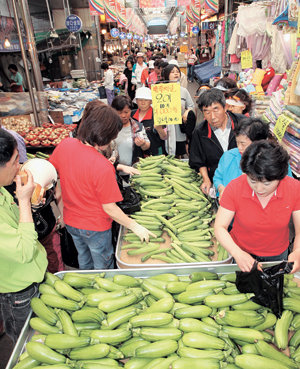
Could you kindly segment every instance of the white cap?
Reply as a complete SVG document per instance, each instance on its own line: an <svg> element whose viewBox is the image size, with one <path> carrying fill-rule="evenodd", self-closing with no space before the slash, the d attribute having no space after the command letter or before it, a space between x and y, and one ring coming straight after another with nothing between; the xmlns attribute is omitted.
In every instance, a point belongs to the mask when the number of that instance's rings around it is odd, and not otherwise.
<svg viewBox="0 0 300 369"><path fill-rule="evenodd" d="M169 65L175 65L179 67L178 61L174 59L173 59L169 61Z"/></svg>
<svg viewBox="0 0 300 369"><path fill-rule="evenodd" d="M246 105L242 102L236 99L226 99L226 103L229 105L235 106L238 107L242 107Z"/></svg>
<svg viewBox="0 0 300 369"><path fill-rule="evenodd" d="M149 68L152 69L154 69L154 60L150 60L148 64L149 64Z"/></svg>
<svg viewBox="0 0 300 369"><path fill-rule="evenodd" d="M221 85L218 85L213 88L215 88L222 91L222 92L227 91L227 89Z"/></svg>
<svg viewBox="0 0 300 369"><path fill-rule="evenodd" d="M133 102L136 103L136 99L152 100L151 90L149 88L145 87L141 87L136 90L135 100L134 98Z"/></svg>
<svg viewBox="0 0 300 369"><path fill-rule="evenodd" d="M138 52L136 56L139 57L144 57L144 53L140 52Z"/></svg>

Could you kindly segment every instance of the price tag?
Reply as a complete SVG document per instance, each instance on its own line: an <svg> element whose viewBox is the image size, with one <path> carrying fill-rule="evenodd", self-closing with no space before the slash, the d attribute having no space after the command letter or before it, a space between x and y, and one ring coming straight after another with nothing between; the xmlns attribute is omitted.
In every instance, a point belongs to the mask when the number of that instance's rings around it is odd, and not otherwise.
<svg viewBox="0 0 300 369"><path fill-rule="evenodd" d="M182 124L181 107L180 83L164 83L159 84L151 85L152 100L154 123L155 126L159 125L163 125Z"/></svg>
<svg viewBox="0 0 300 369"><path fill-rule="evenodd" d="M250 50L245 50L241 52L241 67L242 69L246 69L253 68L252 55L252 54Z"/></svg>
<svg viewBox="0 0 300 369"><path fill-rule="evenodd" d="M283 114L281 114L278 118L275 125L273 133L277 138L280 142L281 141L283 137L288 126L293 120L287 116Z"/></svg>

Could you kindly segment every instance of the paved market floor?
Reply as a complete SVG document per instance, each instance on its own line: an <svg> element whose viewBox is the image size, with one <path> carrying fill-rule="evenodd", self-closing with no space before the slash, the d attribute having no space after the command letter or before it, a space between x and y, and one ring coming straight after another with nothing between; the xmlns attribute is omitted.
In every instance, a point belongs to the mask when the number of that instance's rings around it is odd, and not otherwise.
<svg viewBox="0 0 300 369"><path fill-rule="evenodd" d="M0 339L0 369L5 369L6 365L13 350L13 345L7 335L3 335ZM195 100L194 98L196 91L198 87L199 86L197 82L192 83L190 82L189 81L188 88L192 98Z"/></svg>

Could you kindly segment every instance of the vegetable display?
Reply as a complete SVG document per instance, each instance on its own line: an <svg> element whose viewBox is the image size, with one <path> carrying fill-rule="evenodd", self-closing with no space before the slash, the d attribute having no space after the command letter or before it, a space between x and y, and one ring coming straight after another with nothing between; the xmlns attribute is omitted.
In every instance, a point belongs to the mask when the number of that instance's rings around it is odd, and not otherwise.
<svg viewBox="0 0 300 369"><path fill-rule="evenodd" d="M26 345L26 349L13 369L39 368L54 369L113 369L117 368L134 369L179 369L183 368L228 369L300 369L300 345L299 314L298 310L300 291L292 275L284 275L284 302L288 298L290 310L285 310L278 320L268 308L252 303L251 298L254 294L242 294L235 290L235 273L221 275L211 272L199 271L188 275L179 276L169 273L164 273L146 278L136 278L123 274L117 274L111 278L105 278L104 273L65 273L62 280L47 272L45 282L40 285L41 298L33 298L31 304L35 317L30 318L30 326L37 332Z"/></svg>
<svg viewBox="0 0 300 369"><path fill-rule="evenodd" d="M151 156L140 160L137 167L141 174L132 176L132 185L141 196L141 210L133 214L132 218L155 234L157 238L151 237L149 244L141 243L138 237L129 231L125 235L122 250L126 250L128 256L139 256L141 264L150 259L167 263L203 263L210 262L215 254L213 239L213 229L210 224L214 218L211 201L204 195L200 189L202 178L193 170L189 167L188 163L169 156ZM219 246L217 260L221 261L227 259L229 255L223 247ZM166 244L166 235L171 240L170 244Z"/></svg>

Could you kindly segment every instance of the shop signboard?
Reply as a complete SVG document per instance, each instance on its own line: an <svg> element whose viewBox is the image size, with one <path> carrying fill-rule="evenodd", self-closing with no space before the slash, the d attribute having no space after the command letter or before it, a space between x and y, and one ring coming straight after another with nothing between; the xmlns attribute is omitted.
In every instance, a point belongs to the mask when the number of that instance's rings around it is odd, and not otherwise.
<svg viewBox="0 0 300 369"><path fill-rule="evenodd" d="M142 43L143 41L143 36L140 36L139 39Z"/></svg>
<svg viewBox="0 0 300 369"><path fill-rule="evenodd" d="M132 37L136 40L139 39L139 35L136 34Z"/></svg>
<svg viewBox="0 0 300 369"><path fill-rule="evenodd" d="M244 69L248 69L253 67L252 56L252 54L250 50L245 50L241 52L241 68Z"/></svg>
<svg viewBox="0 0 300 369"><path fill-rule="evenodd" d="M122 40L126 38L126 34L123 32L122 31L119 35L119 38Z"/></svg>
<svg viewBox="0 0 300 369"><path fill-rule="evenodd" d="M185 32L181 32L180 35L180 37L185 37L186 36Z"/></svg>
<svg viewBox="0 0 300 369"><path fill-rule="evenodd" d="M180 83L161 83L159 84L155 84L151 86L152 99L152 103L154 115L154 125L163 125L182 124L181 108Z"/></svg>
<svg viewBox="0 0 300 369"><path fill-rule="evenodd" d="M213 21L211 22L202 22L202 30L212 30L217 29L218 23L219 22Z"/></svg>
<svg viewBox="0 0 300 369"><path fill-rule="evenodd" d="M71 32L78 32L81 30L82 26L82 22L81 18L76 15L72 14L70 14L66 19L65 24L67 29Z"/></svg>
<svg viewBox="0 0 300 369"><path fill-rule="evenodd" d="M279 141L280 143L282 139L288 126L292 121L293 123L293 119L292 119L287 116L283 114L281 114L278 118L275 125L273 133L277 138Z"/></svg>
<svg viewBox="0 0 300 369"><path fill-rule="evenodd" d="M192 26L192 33L197 34L199 33L199 27L198 26L194 26L193 28Z"/></svg>
<svg viewBox="0 0 300 369"><path fill-rule="evenodd" d="M112 28L110 31L110 33L113 38L117 38L118 37L120 33L118 29L116 28Z"/></svg>
<svg viewBox="0 0 300 369"><path fill-rule="evenodd" d="M126 37L127 37L128 40L131 40L133 36L131 32L127 33Z"/></svg>

